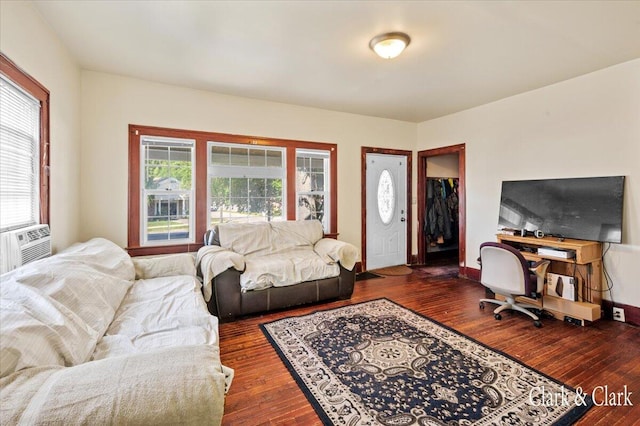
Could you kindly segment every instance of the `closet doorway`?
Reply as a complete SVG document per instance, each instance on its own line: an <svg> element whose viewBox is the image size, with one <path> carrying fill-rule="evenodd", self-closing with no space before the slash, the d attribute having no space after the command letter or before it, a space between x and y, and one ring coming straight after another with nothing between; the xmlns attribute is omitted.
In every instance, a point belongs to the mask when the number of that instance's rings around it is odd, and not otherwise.
<svg viewBox="0 0 640 426"><path fill-rule="evenodd" d="M448 262L457 263L459 275L466 276L466 261L465 194L465 144L451 146L427 150L418 152L418 263L428 265L437 262Z"/></svg>

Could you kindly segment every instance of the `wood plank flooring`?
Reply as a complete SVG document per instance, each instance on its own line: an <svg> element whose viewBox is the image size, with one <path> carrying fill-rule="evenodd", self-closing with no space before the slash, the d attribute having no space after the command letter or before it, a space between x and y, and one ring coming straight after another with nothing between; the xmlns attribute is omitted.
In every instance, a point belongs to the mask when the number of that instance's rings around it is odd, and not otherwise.
<svg viewBox="0 0 640 426"><path fill-rule="evenodd" d="M500 322L493 318L491 305L484 310L479 309L478 299L484 296L484 288L478 283L444 274L442 269L419 268L410 275L372 279L356 282L354 294L349 301L336 301L251 317L220 325L220 342L222 363L235 370L235 378L226 399L223 425L314 425L321 424L314 410L258 327L262 323L289 316L306 314L319 309L327 309L384 297L438 321L497 350L502 351L530 366L569 385L590 393L596 388L600 405L604 402L603 391L607 393L632 392L630 399L633 406L595 406L576 425L640 425L640 327L603 319L583 328L552 319L544 319L542 329L535 328L529 318L519 313L505 314Z"/></svg>

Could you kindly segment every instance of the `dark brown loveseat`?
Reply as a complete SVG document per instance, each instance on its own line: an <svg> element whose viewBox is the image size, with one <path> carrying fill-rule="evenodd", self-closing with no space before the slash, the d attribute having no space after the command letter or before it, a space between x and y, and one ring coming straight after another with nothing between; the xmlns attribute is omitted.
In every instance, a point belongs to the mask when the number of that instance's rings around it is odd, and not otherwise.
<svg viewBox="0 0 640 426"><path fill-rule="evenodd" d="M244 224L229 223L218 225L205 235L205 246L198 253L198 264L204 281L203 292L210 312L218 317L220 321L228 321L240 316L332 299L348 299L352 295L355 279L355 264L358 254L357 249L351 244L323 237L321 224L317 221L288 221Z"/></svg>

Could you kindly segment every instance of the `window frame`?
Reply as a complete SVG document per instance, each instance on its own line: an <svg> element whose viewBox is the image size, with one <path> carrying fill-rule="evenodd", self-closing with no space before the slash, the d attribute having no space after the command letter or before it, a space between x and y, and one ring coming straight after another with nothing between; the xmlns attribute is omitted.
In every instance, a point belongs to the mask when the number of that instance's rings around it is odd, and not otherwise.
<svg viewBox="0 0 640 426"><path fill-rule="evenodd" d="M330 161L331 157L330 151L325 150L296 148L296 196L295 200L296 206L296 219L299 220L298 215L298 203L301 195L323 195L325 198L325 204L323 210L323 217L328 225L329 229L325 229L325 232L331 229L331 217L330 213L332 209L331 190L331 185L332 181ZM298 191L297 184L297 167L298 169L297 162L298 158L302 158L311 160L315 159L319 159L323 161L323 190L321 191L316 190L306 191ZM323 219L323 230L325 223ZM327 216L327 210L329 213Z"/></svg>
<svg viewBox="0 0 640 426"><path fill-rule="evenodd" d="M266 165L266 158L265 161L265 166L240 165L224 164L214 164L212 161L211 149L214 147L230 147L236 144L239 148L248 150L248 155L249 163L251 156L250 151L256 144L247 145L238 143L233 143L210 140L207 144L207 205L212 205L211 192L211 179L214 178L267 179L280 179L283 183L283 189L281 194L283 207L282 214L277 220L287 220L287 210L286 187L288 180L288 173L286 157L287 148L270 145L263 145L264 151L280 152L281 165L277 167ZM209 216L209 224L212 220ZM241 221L237 223L245 223Z"/></svg>
<svg viewBox="0 0 640 426"><path fill-rule="evenodd" d="M164 254L196 251L204 245L201 237L209 227L208 184L208 142L234 143L239 144L278 147L285 149L286 181L283 193L286 208L285 219L295 221L297 213L296 182L295 178L297 149L329 151L330 232L324 234L328 237L337 237L337 145L330 143L270 138L168 128L130 124L128 129L129 137L128 152L129 156L128 225L128 252L133 256ZM141 135L195 140L195 210L194 214L195 224L195 243L154 245L142 245L141 232L140 139Z"/></svg>
<svg viewBox="0 0 640 426"><path fill-rule="evenodd" d="M50 141L49 137L50 109L50 92L44 86L18 66L0 51L0 72L4 77L23 90L28 93L40 102L40 123L39 162L38 175L39 173L39 186L38 190L39 200L39 224L49 224L50 220L50 172L49 155Z"/></svg>
<svg viewBox="0 0 640 426"><path fill-rule="evenodd" d="M194 243L196 239L194 214L195 208L195 172L197 169L195 159L195 148L196 144L194 139L182 139L141 135L140 148L140 204L145 208L141 210L140 222L141 232L141 237L140 246L153 246L183 244L190 244ZM190 148L191 178L190 189L170 190L166 191L164 190L145 188L145 167L148 166L143 155L146 146L161 146L166 143L168 148L171 147L167 144L174 144L175 147ZM150 240L148 231L149 221L148 207L145 200L148 195L166 195L184 194L189 194L189 234L186 238L172 239L168 235L168 239ZM149 138L144 141L143 138Z"/></svg>

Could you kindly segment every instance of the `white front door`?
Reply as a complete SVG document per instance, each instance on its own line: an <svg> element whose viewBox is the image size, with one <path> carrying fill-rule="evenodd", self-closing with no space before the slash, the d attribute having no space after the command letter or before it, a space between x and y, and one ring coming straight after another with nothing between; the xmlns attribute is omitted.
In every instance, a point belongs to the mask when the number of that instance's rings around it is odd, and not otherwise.
<svg viewBox="0 0 640 426"><path fill-rule="evenodd" d="M406 217L407 207L407 161L406 156L366 153L366 269L374 269L407 263L407 249L406 245L407 225Z"/></svg>

